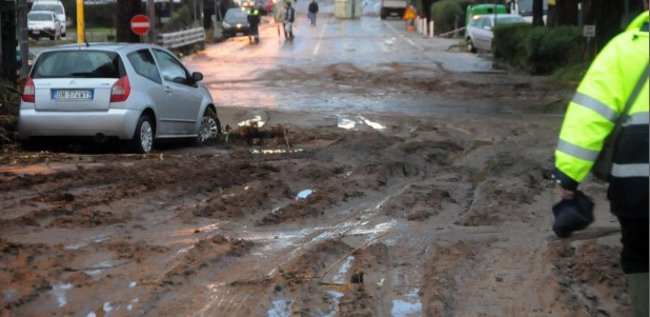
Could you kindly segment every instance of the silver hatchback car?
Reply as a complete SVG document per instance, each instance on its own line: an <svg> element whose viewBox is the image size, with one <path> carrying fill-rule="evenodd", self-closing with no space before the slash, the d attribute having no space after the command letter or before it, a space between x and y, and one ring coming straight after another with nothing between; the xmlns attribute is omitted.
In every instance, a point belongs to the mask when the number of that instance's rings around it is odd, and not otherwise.
<svg viewBox="0 0 650 317"><path fill-rule="evenodd" d="M204 142L220 133L221 129L215 105L207 88L197 83L204 77L200 72L190 73L172 53L158 45L117 43L91 44L85 45L65 45L46 50L39 54L26 81L19 113L18 136L27 144L32 137L61 136L87 136L102 139L113 137L130 141L133 151L144 153L152 152L155 140L171 138L195 138L200 142Z"/></svg>

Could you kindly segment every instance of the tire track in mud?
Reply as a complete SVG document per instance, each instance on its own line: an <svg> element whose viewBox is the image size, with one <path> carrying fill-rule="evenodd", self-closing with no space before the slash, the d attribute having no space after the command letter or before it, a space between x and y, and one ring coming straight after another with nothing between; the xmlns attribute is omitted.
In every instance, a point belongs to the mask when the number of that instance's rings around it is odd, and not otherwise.
<svg viewBox="0 0 650 317"><path fill-rule="evenodd" d="M602 268L605 278L589 287L582 285L601 276L588 275L589 254L617 253L599 245L578 247L574 253L547 242L548 214L542 214L550 195L540 193L548 188L542 170L548 159L538 152L550 142L525 142L524 123L492 124L469 128L466 121L414 119L412 127L395 129L396 133L357 131L341 133L330 127L302 131L294 145L319 144L300 156L251 155L247 144L230 145L229 153L219 158L199 158L173 157L148 163L149 172L140 172L144 165L87 170L90 179L63 174L46 176L25 190L17 186L0 198L0 205L15 209L34 202L38 211L75 204L100 211L100 215L132 216L123 223L85 227L82 222L72 222L69 227L16 225L0 235L0 282L26 275L27 284L11 283L15 297L2 305L4 311L28 315L40 308L63 313L105 313L106 308L117 314L138 314L167 316L334 315L348 316L461 315L542 315L550 310L562 317L578 312L616 311L610 308L608 281L618 278ZM110 195L111 190L137 189L149 182L157 183L151 190L139 190L136 196ZM29 256L34 259L19 272L5 263L23 264ZM512 304L516 293L530 298L524 305ZM307 188L313 191L306 199L296 199L297 193ZM565 290L583 299L562 301ZM17 242L34 237L49 242L41 244ZM104 188L92 182L107 172ZM55 262L48 258L58 253L64 255ZM66 214L47 216L65 220ZM575 252L581 255L579 260L569 259ZM59 297L67 302L57 309ZM601 266L612 264L612 255ZM41 275L29 275L40 267ZM56 191L59 181L66 186ZM535 134L544 127L532 127Z"/></svg>

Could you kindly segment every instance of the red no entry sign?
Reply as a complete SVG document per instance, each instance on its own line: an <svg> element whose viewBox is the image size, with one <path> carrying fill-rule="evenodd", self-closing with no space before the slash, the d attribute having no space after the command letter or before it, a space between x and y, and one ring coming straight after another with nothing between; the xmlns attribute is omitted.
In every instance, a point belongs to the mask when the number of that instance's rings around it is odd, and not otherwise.
<svg viewBox="0 0 650 317"><path fill-rule="evenodd" d="M141 35L146 35L150 28L150 21L148 17L144 15L140 14L138 14L133 17L130 22L130 27L132 31L136 34Z"/></svg>

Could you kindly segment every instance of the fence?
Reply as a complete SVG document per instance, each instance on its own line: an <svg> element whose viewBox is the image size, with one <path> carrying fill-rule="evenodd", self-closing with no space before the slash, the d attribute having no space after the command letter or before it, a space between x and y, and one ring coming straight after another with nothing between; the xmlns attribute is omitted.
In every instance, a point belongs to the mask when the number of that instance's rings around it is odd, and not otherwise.
<svg viewBox="0 0 650 317"><path fill-rule="evenodd" d="M205 41L205 32L203 28L199 27L196 28L180 31L168 33L165 33L158 35L157 43L162 46L170 49L177 48L190 45L199 43L204 45Z"/></svg>

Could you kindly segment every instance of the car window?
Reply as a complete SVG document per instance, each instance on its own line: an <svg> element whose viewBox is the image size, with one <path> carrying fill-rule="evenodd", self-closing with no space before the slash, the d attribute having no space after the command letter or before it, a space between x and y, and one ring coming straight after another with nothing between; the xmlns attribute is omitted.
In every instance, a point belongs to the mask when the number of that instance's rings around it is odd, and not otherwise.
<svg viewBox="0 0 650 317"><path fill-rule="evenodd" d="M186 84L188 81L188 77L187 72L185 69L173 56L166 52L159 50L153 50L161 72L163 78L167 81L171 81Z"/></svg>
<svg viewBox="0 0 650 317"><path fill-rule="evenodd" d="M28 20L31 21L50 21L54 20L53 14L49 13L29 13L28 16Z"/></svg>
<svg viewBox="0 0 650 317"><path fill-rule="evenodd" d="M121 78L125 73L121 60L118 54L114 52L101 51L73 50L65 51L42 52L38 59L31 75L32 78Z"/></svg>
<svg viewBox="0 0 650 317"><path fill-rule="evenodd" d="M246 17L246 16L245 12L238 8L231 8L226 12L225 19L230 20L242 19Z"/></svg>
<svg viewBox="0 0 650 317"><path fill-rule="evenodd" d="M127 57L137 73L144 77L153 81L160 84L162 83L159 72L156 66L154 59L149 50L145 49L136 52L130 53Z"/></svg>
<svg viewBox="0 0 650 317"><path fill-rule="evenodd" d="M510 16L506 17L497 17L496 22L498 24L502 24L521 23L525 23L525 22L522 17L513 16Z"/></svg>
<svg viewBox="0 0 650 317"><path fill-rule="evenodd" d="M53 4L37 4L39 3L32 5L32 10L37 11L41 10L44 11L52 11L58 14L63 14L63 7L59 5Z"/></svg>
<svg viewBox="0 0 650 317"><path fill-rule="evenodd" d="M484 22L483 27L487 27L486 26L491 28L493 27L492 22L492 20L491 19L486 17L485 19L484 17Z"/></svg>

